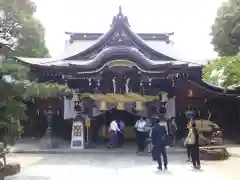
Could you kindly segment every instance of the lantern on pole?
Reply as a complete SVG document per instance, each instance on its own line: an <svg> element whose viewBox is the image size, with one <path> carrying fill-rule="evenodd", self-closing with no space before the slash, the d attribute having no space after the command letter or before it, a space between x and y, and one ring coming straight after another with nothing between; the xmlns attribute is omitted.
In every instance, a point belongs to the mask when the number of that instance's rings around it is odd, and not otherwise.
<svg viewBox="0 0 240 180"><path fill-rule="evenodd" d="M74 92L73 95L73 100L75 101L79 101L79 95L78 94Z"/></svg>
<svg viewBox="0 0 240 180"><path fill-rule="evenodd" d="M118 102L117 107L118 110L124 110L124 102Z"/></svg>
<svg viewBox="0 0 240 180"><path fill-rule="evenodd" d="M192 97L193 96L193 92L192 89L189 89L188 92L188 97Z"/></svg>
<svg viewBox="0 0 240 180"><path fill-rule="evenodd" d="M104 101L100 101L100 111L106 111L107 109L107 103Z"/></svg>
<svg viewBox="0 0 240 180"><path fill-rule="evenodd" d="M142 111L143 109L142 102L140 101L136 101L136 111Z"/></svg>
<svg viewBox="0 0 240 180"><path fill-rule="evenodd" d="M159 93L160 97L160 101L163 102L169 101L168 100L168 93L163 91Z"/></svg>

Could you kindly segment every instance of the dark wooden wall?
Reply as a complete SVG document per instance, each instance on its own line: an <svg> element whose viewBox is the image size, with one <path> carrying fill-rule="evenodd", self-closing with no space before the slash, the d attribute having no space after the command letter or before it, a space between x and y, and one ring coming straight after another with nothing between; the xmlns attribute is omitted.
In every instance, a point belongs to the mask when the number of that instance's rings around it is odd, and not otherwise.
<svg viewBox="0 0 240 180"><path fill-rule="evenodd" d="M176 109L178 113L178 119L183 122L184 126L186 126L186 119L184 119L184 113L189 104L195 109L200 109L201 113L205 116L201 118L207 119L207 115L206 113L208 109L212 115L210 120L216 122L224 131L224 137L230 139L234 139L239 129L239 107L238 100L233 96L229 96L222 94L217 94L213 91L209 91L204 88L199 87L189 82L187 78L184 80L177 82L176 92L175 90L176 96ZM193 97L188 97L188 92L191 88Z"/></svg>

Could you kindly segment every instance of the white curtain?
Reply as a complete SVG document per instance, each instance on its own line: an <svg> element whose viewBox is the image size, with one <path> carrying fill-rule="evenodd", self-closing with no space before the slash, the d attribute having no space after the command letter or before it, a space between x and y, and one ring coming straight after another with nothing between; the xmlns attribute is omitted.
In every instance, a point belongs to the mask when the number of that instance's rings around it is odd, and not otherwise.
<svg viewBox="0 0 240 180"><path fill-rule="evenodd" d="M175 117L176 116L175 107L175 95L174 97L168 100L165 106L166 110L166 118L168 119L172 117Z"/></svg>
<svg viewBox="0 0 240 180"><path fill-rule="evenodd" d="M64 101L64 119L71 119L76 118L77 114L77 112L75 110L75 104L73 100L69 99L68 100L65 96Z"/></svg>

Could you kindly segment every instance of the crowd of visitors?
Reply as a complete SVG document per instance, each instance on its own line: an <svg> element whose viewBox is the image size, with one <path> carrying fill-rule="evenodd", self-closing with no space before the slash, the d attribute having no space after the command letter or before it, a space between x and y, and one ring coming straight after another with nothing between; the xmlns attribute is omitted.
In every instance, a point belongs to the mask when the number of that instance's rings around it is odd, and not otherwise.
<svg viewBox="0 0 240 180"><path fill-rule="evenodd" d="M174 119L167 127L162 125L161 126L161 122L158 118L148 119L144 118L140 118L136 123L134 127L135 128L136 136L137 150L137 154L141 153L145 151L145 148L151 154L154 161L157 161L158 165L158 169L162 170L162 167L167 170L168 161L167 159L166 146L170 144L175 142L175 138L174 134L176 131L176 125ZM193 168L200 169L201 165L200 166L199 151L199 141L198 143L199 136L198 131L196 125L194 121L190 121L188 125L189 132L185 140L184 145L186 146L188 158L188 161L191 161L193 164ZM125 125L124 121L120 120L120 121L113 120L110 124L109 131L109 135L108 148L114 148L121 147L124 143L124 133ZM163 157L163 163L161 162Z"/></svg>

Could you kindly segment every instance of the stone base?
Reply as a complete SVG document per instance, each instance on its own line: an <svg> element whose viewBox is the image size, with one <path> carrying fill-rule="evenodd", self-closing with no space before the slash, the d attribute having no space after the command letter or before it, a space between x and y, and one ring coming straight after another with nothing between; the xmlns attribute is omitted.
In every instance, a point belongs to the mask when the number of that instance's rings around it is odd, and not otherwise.
<svg viewBox="0 0 240 180"><path fill-rule="evenodd" d="M19 173L21 168L19 163L7 163L9 164L5 165L1 172L4 176L11 176Z"/></svg>
<svg viewBox="0 0 240 180"><path fill-rule="evenodd" d="M240 144L240 136L238 136L236 140L236 144Z"/></svg>
<svg viewBox="0 0 240 180"><path fill-rule="evenodd" d="M211 147L205 147L207 148L202 147L200 150L200 159L203 160L223 160L228 159L230 155L225 147L215 147L217 148Z"/></svg>
<svg viewBox="0 0 240 180"><path fill-rule="evenodd" d="M5 177L3 172L0 172L0 180L4 180L4 176Z"/></svg>
<svg viewBox="0 0 240 180"><path fill-rule="evenodd" d="M40 143L40 148L43 149L51 149L58 148L58 144L54 138L43 138Z"/></svg>
<svg viewBox="0 0 240 180"><path fill-rule="evenodd" d="M88 149L91 148L91 144L89 143L85 143L84 145L84 149Z"/></svg>
<svg viewBox="0 0 240 180"><path fill-rule="evenodd" d="M49 149L58 148L57 138L56 138L52 132L53 131L49 128L48 128L45 133L45 134L40 143L40 148L43 149Z"/></svg>

